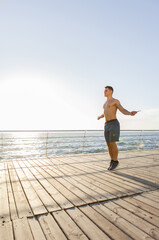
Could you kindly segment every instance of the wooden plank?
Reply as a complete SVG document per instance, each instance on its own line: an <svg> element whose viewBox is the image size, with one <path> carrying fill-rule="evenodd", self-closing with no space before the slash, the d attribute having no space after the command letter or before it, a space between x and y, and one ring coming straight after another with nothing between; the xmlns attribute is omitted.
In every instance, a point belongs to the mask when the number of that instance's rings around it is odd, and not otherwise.
<svg viewBox="0 0 159 240"><path fill-rule="evenodd" d="M151 170L152 167L150 165L148 168L148 172L145 167L139 167L133 168L132 166L128 169L122 169L121 168L122 172L129 172L133 174L137 174L135 175L142 177L146 177L147 180L154 181L158 180L157 176L155 175L157 174L152 174L150 170Z"/></svg>
<svg viewBox="0 0 159 240"><path fill-rule="evenodd" d="M85 193L83 198L81 198L85 201L87 198L89 201L90 202L94 202L96 201L96 197L95 199L92 195L94 195L94 192L86 186L82 184L78 181L77 181L71 177L67 176L65 176L64 172L62 177L67 179L67 181L78 188L83 192ZM60 176L61 176L61 171L59 169L55 169L56 167L55 165L54 167L54 172L56 172L57 174L57 171Z"/></svg>
<svg viewBox="0 0 159 240"><path fill-rule="evenodd" d="M138 190L134 189L135 192L141 192L139 188L139 190L137 189ZM98 181L100 178L101 177L98 177ZM118 182L117 179L116 182ZM145 186L144 183L143 186ZM89 177L90 179L90 174ZM146 188L147 190L147 185ZM64 161L63 160L63 162L64 162ZM91 177L92 177L92 176L91 175ZM115 181L115 180L114 179L114 181ZM125 186L125 185L124 184L124 186ZM101 187L101 186L100 185L100 187ZM135 187L136 189L136 186ZM112 190L111 191L112 193ZM127 192L127 191L126 190L126 192ZM121 196L121 195L120 194L120 196Z"/></svg>
<svg viewBox="0 0 159 240"><path fill-rule="evenodd" d="M152 187L145 184L136 180L135 178L133 179L134 178L129 178L125 176L120 175L120 172L118 175L118 172L113 172L113 173L117 178L118 179L122 179L127 182L127 184L131 183L132 184L135 186L137 186L137 188L139 188L143 191L152 189Z"/></svg>
<svg viewBox="0 0 159 240"><path fill-rule="evenodd" d="M67 180L75 185L83 191L88 195L89 195L92 200L92 202L96 202L97 201L106 199L103 197L105 196L100 195L100 194L93 190L93 188L91 189L89 185L80 179L77 179L73 177L67 177Z"/></svg>
<svg viewBox="0 0 159 240"><path fill-rule="evenodd" d="M0 224L0 239L3 240L14 240L12 225L12 222L10 221L9 222L1 223Z"/></svg>
<svg viewBox="0 0 159 240"><path fill-rule="evenodd" d="M106 171L107 175L108 178L108 175L110 179L111 178L115 176L119 176L118 177L120 183L120 175L115 175L116 171L112 172L108 171ZM98 169L101 171L103 168L102 166L92 164L92 166L91 166L87 164L89 167L89 168ZM127 183L123 185L126 187L128 184L129 186L128 181L132 181L133 180L126 179ZM136 183L135 183L137 190L138 188L138 184L141 185L140 183L136 181ZM149 189L149 187L142 184L142 185L144 188L145 190L146 188ZM120 169L116 169L119 170L121 173L122 171L122 169L118 168ZM131 166L132 168L132 163Z"/></svg>
<svg viewBox="0 0 159 240"><path fill-rule="evenodd" d="M132 170L134 169L129 170L132 171L130 172L136 175L134 176L138 176L147 180L152 181L152 182L157 184L159 182L157 181L158 179L156 175L155 173L153 177L153 174L151 173L151 176L149 172L144 171L143 167L142 169L138 169ZM150 173L151 172L151 168L150 166L149 169Z"/></svg>
<svg viewBox="0 0 159 240"><path fill-rule="evenodd" d="M57 223L51 214L46 214L48 215L42 215L38 217L38 220L44 233L47 240L64 240L68 239L66 237Z"/></svg>
<svg viewBox="0 0 159 240"><path fill-rule="evenodd" d="M159 210L159 204L156 202L145 197L141 195L137 195L139 196L134 196L134 198L143 202L149 205L154 207L155 208Z"/></svg>
<svg viewBox="0 0 159 240"><path fill-rule="evenodd" d="M74 193L69 190L54 178L52 178L52 175L48 173L47 168L38 167L37 170L44 176L45 174L46 179L62 194L70 201L68 202L72 202L75 206L80 205L86 204L85 203L85 202L74 194ZM38 166L38 163L37 164Z"/></svg>
<svg viewBox="0 0 159 240"><path fill-rule="evenodd" d="M50 182L50 181L47 180L47 177L45 173L44 172L45 176L44 176L39 172L37 167L33 167L35 168L31 168L32 173L33 173L41 184L52 197L58 204L62 208L69 208L73 207L73 204L58 191L57 190ZM28 161L28 162L30 163L30 167L31 165L30 161Z"/></svg>
<svg viewBox="0 0 159 240"><path fill-rule="evenodd" d="M159 160L152 161L152 160L148 162L150 163L146 165L144 162L144 166L139 166L137 169L138 171L142 173L143 171L141 170L144 170L144 174L145 173L150 176L156 178L154 177L159 176L158 171L157 171L159 167L158 165L159 161ZM151 169L151 172L148 170ZM155 174L152 174L153 173Z"/></svg>
<svg viewBox="0 0 159 240"><path fill-rule="evenodd" d="M126 169L127 170L123 170L121 171L120 169L120 173L124 175L124 173L127 177L128 175L128 178L133 179L145 184L145 185L149 186L149 189L154 190L152 189L156 189L157 186L156 185L154 181L147 176L142 174L142 175L137 173L137 171L134 171Z"/></svg>
<svg viewBox="0 0 159 240"><path fill-rule="evenodd" d="M140 184L136 181L130 180L129 182L128 179L119 175L115 175L114 172L111 172L107 171L103 174L101 174L100 178L104 179L107 178L107 180L112 182L112 179L117 185L117 183L119 184L120 183L119 187L120 185L124 186L124 188L127 188L132 191L135 187L135 191L141 191L149 189L149 188L142 184ZM102 171L102 168L97 168L99 167L98 165L94 165L94 164L90 166L90 164L83 164L82 165L80 163L81 168L83 168L84 169L88 172L91 169L96 170L94 169L98 169ZM84 168L83 167L83 165L86 167ZM96 175L96 173L92 174L95 175Z"/></svg>
<svg viewBox="0 0 159 240"><path fill-rule="evenodd" d="M117 196L121 196L123 194L119 191L115 190L110 187L110 185L106 184L109 182L105 181L100 181L100 178L96 175L92 174L89 178L86 176L82 176L82 180L83 180L91 187L89 188L93 188L102 195L104 196L104 200L116 198Z"/></svg>
<svg viewBox="0 0 159 240"><path fill-rule="evenodd" d="M154 239L148 235L138 228L131 223L127 221L123 218L118 215L114 212L107 208L107 203L103 203L105 204L96 204L92 205L93 208L101 214L107 219L111 222L117 227L121 229L126 234L130 237L136 240L141 240L150 239Z"/></svg>
<svg viewBox="0 0 159 240"><path fill-rule="evenodd" d="M58 181L59 182L71 192L72 192L78 196L78 197L82 199L84 203L90 203L95 200L89 195L82 190L75 184L69 181L68 181L67 177L65 177L61 176L61 172L57 169L56 169L55 165L54 167L48 166L44 168L47 168L47 172L53 177L57 179Z"/></svg>
<svg viewBox="0 0 159 240"><path fill-rule="evenodd" d="M159 210L155 208L154 207L147 204L139 200L134 198L135 197L130 197L132 198L124 198L124 200L144 210L158 217L159 217Z"/></svg>
<svg viewBox="0 0 159 240"><path fill-rule="evenodd" d="M53 190L49 193L52 194L56 201L61 207L62 208L66 208L73 207L73 204L68 200L69 199L65 197L61 192L57 190L58 189L54 187L54 184L55 180L45 171L40 167L36 167L35 165L34 171L36 170L36 175L37 177L39 173L39 175L45 184L46 183L48 185L46 189L48 190L50 185L51 190ZM29 160L30 164L32 163ZM35 164L35 160L34 163ZM42 182L41 183L42 185Z"/></svg>
<svg viewBox="0 0 159 240"><path fill-rule="evenodd" d="M150 192L145 192L147 193L143 193L142 196L154 201L158 204L159 204L159 196L156 196L154 195Z"/></svg>
<svg viewBox="0 0 159 240"><path fill-rule="evenodd" d="M28 223L27 218L20 218L22 219L17 219L13 220L13 226L14 230L15 240L34 240L30 227Z"/></svg>
<svg viewBox="0 0 159 240"><path fill-rule="evenodd" d="M150 192L152 196L159 197L159 190L155 190Z"/></svg>
<svg viewBox="0 0 159 240"><path fill-rule="evenodd" d="M79 181L81 183L89 189L89 194L90 194L98 201L106 200L107 199L113 198L116 197L112 194L106 191L106 188L106 187L97 181L91 180L87 177L83 176L82 177L78 178L80 177L74 177L72 178L76 181ZM104 187L105 189L103 189Z"/></svg>
<svg viewBox="0 0 159 240"><path fill-rule="evenodd" d="M9 206L10 216L11 220L18 218L18 214L15 200L13 191L11 183L9 174L7 166L7 164L5 161L5 166L6 172L5 170L6 178L7 187L8 195Z"/></svg>
<svg viewBox="0 0 159 240"><path fill-rule="evenodd" d="M133 239L128 236L128 235L124 233L112 223L105 218L99 213L92 208L93 207L88 206L85 206L78 208L87 216L99 227L112 239L121 240L128 240Z"/></svg>
<svg viewBox="0 0 159 240"><path fill-rule="evenodd" d="M119 205L118 204L118 200L110 202L107 202L106 207L108 208L117 214L122 217L127 221L131 223L139 229L146 233L154 239L159 239L159 229L150 223L149 223L143 219L134 214L133 215L130 211L123 208Z"/></svg>
<svg viewBox="0 0 159 240"><path fill-rule="evenodd" d="M118 191L123 191L123 185L121 189L121 187L116 180L117 179L110 178L110 175L107 174L107 170L104 174L101 170L99 174L98 171L96 175L96 173L89 174L87 177L88 179L92 176L96 176L98 173L98 177L97 175L96 180L98 179L98 182L100 179L100 181L104 180L105 181L104 184L112 184L113 182L113 186L111 187L115 187L113 188L120 190ZM90 173L92 168L95 172L95 169L90 166L90 164L82 163L84 164L77 165L79 166L75 165L77 166L72 166L68 165L67 167L63 167L66 169L67 168L71 171L72 173L72 170L75 175L76 171L79 171L79 173ZM131 186L128 186L124 185L124 190L128 192L132 192L132 190L129 191L130 187ZM94 166L96 167L97 170L98 168L98 166ZM84 177L83 174L82 177ZM115 186L114 184L115 182Z"/></svg>
<svg viewBox="0 0 159 240"><path fill-rule="evenodd" d="M129 174L133 174L133 175L138 177L142 179L144 179L153 183L155 183L157 179L157 178L154 173L154 177L153 175L152 177L153 174L151 173L152 175L149 174L149 173L145 172L143 168L140 169L142 170L136 169L128 168L130 169L124 169L122 170L123 174L124 172ZM151 172L151 167L149 167L149 171Z"/></svg>
<svg viewBox="0 0 159 240"><path fill-rule="evenodd" d="M48 212L47 210L40 199L39 198L37 194L34 189L30 183L27 178L17 161L13 161L13 165L15 166L17 174L18 175L22 185L28 201L32 209L32 211L34 214L34 215L46 213Z"/></svg>
<svg viewBox="0 0 159 240"><path fill-rule="evenodd" d="M18 216L19 218L27 216L33 216L32 211L30 207L24 192L22 187L15 170L11 162L8 162L8 166L10 175L10 180L11 178L12 185L14 196L16 203L18 214Z"/></svg>
<svg viewBox="0 0 159 240"><path fill-rule="evenodd" d="M149 222L158 227L159 227L159 224L158 217L134 205L124 200L125 198L123 199L118 199L116 202L117 204L133 213L134 214L140 217L148 222Z"/></svg>
<svg viewBox="0 0 159 240"><path fill-rule="evenodd" d="M150 149L150 151L143 151L145 150L138 151L134 150L136 151L125 151L121 152L120 150L119 154L119 158L123 160L127 159L128 158L133 158L137 159L141 158L145 157L143 158L148 157L148 158L151 157L158 157L159 153L158 155L158 150L154 151L152 150L154 149Z"/></svg>
<svg viewBox="0 0 159 240"><path fill-rule="evenodd" d="M113 182L113 189L114 187L117 188L117 186L119 191L123 190L124 188L127 193L131 193L135 191L135 192L139 192L143 191L143 188L141 191L141 188L136 185L129 183L126 182L128 181L124 181L120 179L118 179L118 177L113 174L115 173L110 173L107 171L104 173L100 172L98 175L98 173L94 173L88 177L92 178L92 176L95 176L97 180L98 177L98 181L102 181L103 182L103 184L112 184ZM81 164L81 168L80 169L84 171L89 173L90 169L93 168L91 169L96 170L89 165L87 164ZM146 189L148 188L144 188L144 191ZM97 170L97 166L95 166L96 168ZM104 183L103 181L101 180L104 180ZM121 187L122 185L122 189Z"/></svg>
<svg viewBox="0 0 159 240"><path fill-rule="evenodd" d="M98 239L102 240L111 239L95 224L84 214L77 208L72 208L74 209L70 209L66 210L66 211L76 223L88 237L89 238L92 240L96 240Z"/></svg>
<svg viewBox="0 0 159 240"><path fill-rule="evenodd" d="M119 153L120 157L131 156L135 156L135 157L139 156L143 156L148 155L146 156L158 155L158 149L141 149L143 150L139 149L141 150L135 150L121 151Z"/></svg>
<svg viewBox="0 0 159 240"><path fill-rule="evenodd" d="M103 191L103 194L105 196L105 200L108 199L122 196L124 194L122 190L117 187L117 188L111 183L106 180L108 179L104 179L104 180L100 178L100 174L94 174L90 175L88 176L90 177L84 176L81 177L85 179L84 180L91 184L96 186L98 188L103 189L101 190L105 191L105 195Z"/></svg>
<svg viewBox="0 0 159 240"><path fill-rule="evenodd" d="M33 236L34 240L46 240L46 238L43 232L39 223L35 218L35 217L33 218L28 218L28 222Z"/></svg>
<svg viewBox="0 0 159 240"><path fill-rule="evenodd" d="M61 209L60 207L55 201L49 194L46 190L44 187L43 189L43 187L32 173L31 170L32 170L31 168L27 168L23 162L21 161L19 161L19 163L21 166L21 167L25 166L25 167L24 171L26 175L32 186L36 192L38 196L43 203L43 204L49 212L55 211Z"/></svg>
<svg viewBox="0 0 159 240"><path fill-rule="evenodd" d="M9 206L8 197L7 186L5 174L4 162L2 161L0 161L0 222L2 222L9 221L10 219L10 215Z"/></svg>
<svg viewBox="0 0 159 240"><path fill-rule="evenodd" d="M62 229L69 240L84 240L89 239L86 236L76 224L64 210L60 211L58 211L54 213L52 213L59 225L60 225L61 229Z"/></svg>
<svg viewBox="0 0 159 240"><path fill-rule="evenodd" d="M110 194L113 193L111 194L115 195L113 191L113 189L115 189L116 195L117 196L121 196L126 194L124 194L125 192L128 196L128 194L132 194L132 191L128 191L128 190L122 187L119 187L117 184L115 185L108 181L107 182L106 175L105 176L105 180L101 179L101 177L102 173L101 173L98 175L92 175L94 174L90 175L90 173L87 177L86 181L83 180L84 176L82 175L83 171L79 171L79 176L81 173L81 176L73 177L70 178L75 180L78 179L80 179L78 180L82 183L83 181L86 186L88 185L90 189L95 187L95 185L93 184L89 185L90 177L92 180L92 178L98 182L102 183L107 186L109 187L111 187L107 189L110 189L111 188L111 192ZM73 171L73 167L72 169L71 166L66 166L68 167L61 167L63 171L67 172L68 174L68 171L71 175L71 173L75 175L76 171L77 170ZM100 186L97 186L97 190L99 187ZM100 200L100 198L96 199L99 200ZM93 189L92 189L93 191L95 190Z"/></svg>
<svg viewBox="0 0 159 240"><path fill-rule="evenodd" d="M105 168L104 167L99 165L98 163L98 165L94 163L91 165L93 166L97 169L101 170ZM134 168L133 167L134 163L132 164L131 162L131 165L130 164L129 162L129 166L132 166L131 167L131 171L133 171ZM144 170L146 172L147 171L146 168L143 167L141 171L142 174ZM137 163L135 166L135 170L134 171L140 171L140 170L136 168ZM113 173L114 172L107 171L107 172L109 175ZM121 172L122 168L120 170L120 166L119 165L118 171L119 169ZM149 173L148 171L147 173Z"/></svg>

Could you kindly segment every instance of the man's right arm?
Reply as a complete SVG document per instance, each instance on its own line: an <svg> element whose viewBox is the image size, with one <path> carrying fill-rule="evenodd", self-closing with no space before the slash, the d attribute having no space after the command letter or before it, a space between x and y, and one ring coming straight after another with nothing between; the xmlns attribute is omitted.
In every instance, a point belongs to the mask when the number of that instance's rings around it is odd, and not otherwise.
<svg viewBox="0 0 159 240"><path fill-rule="evenodd" d="M100 115L102 116L98 116L97 120L98 120L104 117L104 114Z"/></svg>

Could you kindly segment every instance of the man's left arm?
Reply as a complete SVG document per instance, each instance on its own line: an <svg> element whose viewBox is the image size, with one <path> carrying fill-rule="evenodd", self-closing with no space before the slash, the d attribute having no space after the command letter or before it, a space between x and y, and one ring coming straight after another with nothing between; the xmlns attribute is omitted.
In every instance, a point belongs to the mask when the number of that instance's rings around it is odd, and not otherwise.
<svg viewBox="0 0 159 240"><path fill-rule="evenodd" d="M116 100L116 105L120 112L121 112L125 115L129 115L133 116L138 112L136 111L132 111L130 112L124 108L123 107L120 103L119 100Z"/></svg>

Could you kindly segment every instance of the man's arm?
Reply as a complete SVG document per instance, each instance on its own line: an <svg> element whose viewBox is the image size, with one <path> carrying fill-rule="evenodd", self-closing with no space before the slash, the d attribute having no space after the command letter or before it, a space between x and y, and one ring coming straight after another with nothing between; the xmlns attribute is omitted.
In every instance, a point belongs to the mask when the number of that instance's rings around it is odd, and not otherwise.
<svg viewBox="0 0 159 240"><path fill-rule="evenodd" d="M100 115L102 116L98 116L97 120L98 120L104 117L104 114Z"/></svg>
<svg viewBox="0 0 159 240"><path fill-rule="evenodd" d="M125 115L129 115L134 116L137 112L138 111L134 111L130 112L123 108L118 99L116 102L117 109L118 108L120 111L121 112Z"/></svg>

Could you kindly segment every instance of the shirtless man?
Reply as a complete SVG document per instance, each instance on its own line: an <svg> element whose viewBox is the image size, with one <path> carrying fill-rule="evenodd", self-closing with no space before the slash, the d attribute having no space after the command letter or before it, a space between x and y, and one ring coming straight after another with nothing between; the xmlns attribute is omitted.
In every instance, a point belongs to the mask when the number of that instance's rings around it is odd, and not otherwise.
<svg viewBox="0 0 159 240"><path fill-rule="evenodd" d="M104 117L105 117L105 123L104 134L106 142L108 147L108 151L111 159L110 164L108 168L108 170L114 170L118 165L119 164L118 159L118 149L116 143L116 141L119 141L120 131L120 126L119 122L116 118L116 113L118 108L123 114L128 115L134 116L137 112L138 111L134 111L130 112L123 108L118 100L112 97L113 92L113 88L111 86L107 86L105 87L104 96L108 98L107 99L103 106L104 110L104 113L96 119L98 119L98 120Z"/></svg>

